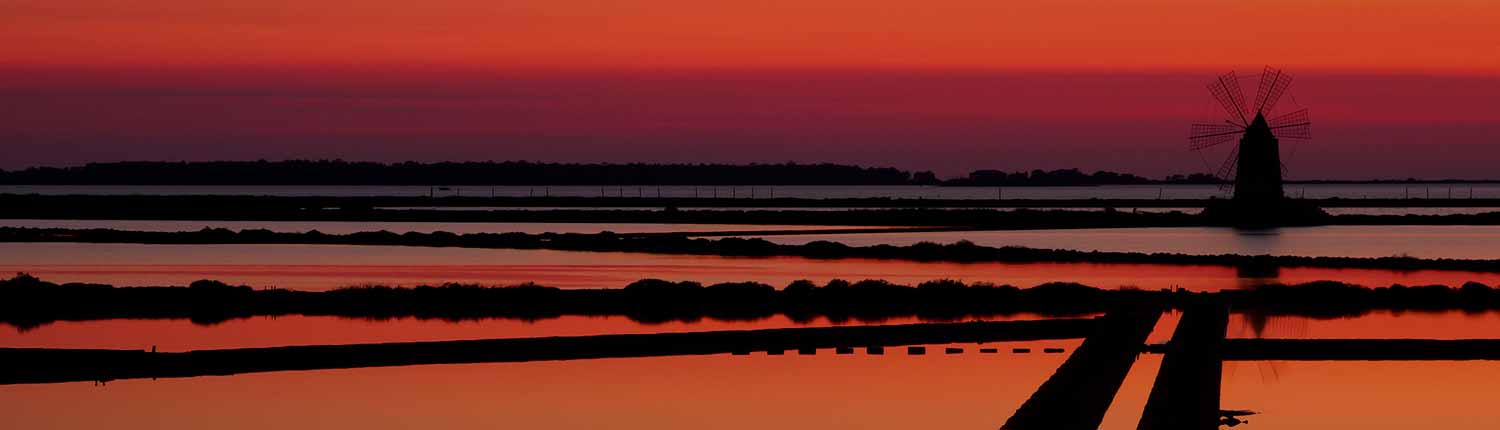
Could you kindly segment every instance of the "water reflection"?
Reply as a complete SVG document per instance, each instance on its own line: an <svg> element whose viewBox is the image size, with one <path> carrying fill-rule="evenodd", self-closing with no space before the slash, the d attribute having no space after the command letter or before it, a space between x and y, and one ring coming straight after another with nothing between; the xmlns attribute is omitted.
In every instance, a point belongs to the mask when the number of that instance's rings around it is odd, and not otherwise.
<svg viewBox="0 0 1500 430"><path fill-rule="evenodd" d="M1500 416L1494 413L1491 382L1500 378L1500 361L1453 361L1433 362L1411 361L1298 361L1277 363L1272 374L1245 370L1264 362L1226 363L1222 398L1226 405L1249 407L1262 413L1252 418L1251 428L1281 429L1290 430L1340 428L1383 429L1437 428L1450 429L1490 429L1500 425Z"/></svg>
<svg viewBox="0 0 1500 430"><path fill-rule="evenodd" d="M1500 284L1500 275L1447 271L1421 271L1401 272L1380 270L1295 268L1281 269L1276 278L1242 277L1234 267L1072 263L958 263L849 259L823 260L788 257L765 258L553 251L374 246L305 245L169 245L41 243L0 243L0 273L28 272L53 282L91 282L121 285L184 285L203 278L253 286L319 290L358 284L417 285L425 283L461 282L500 285L530 282L563 288L619 288L644 277L707 283L753 281L779 286L804 278L821 284L833 279L882 279L907 285L935 279L955 279L971 283L980 281L1028 287L1055 281L1077 282L1103 288L1130 286L1149 289L1180 288L1201 291L1215 291L1275 281L1295 283L1329 279L1370 286L1444 284L1456 286L1468 281Z"/></svg>
<svg viewBox="0 0 1500 430"><path fill-rule="evenodd" d="M598 317L573 315L534 320L496 318L456 321L433 319L402 318L378 320L298 315L233 319L211 325L196 324L186 319L124 319L56 322L25 330L0 324L0 347L142 349L155 345L163 352L178 352L187 350L305 345L343 344L481 339L709 331L931 322L1037 320L1049 317L1023 313L954 320L929 320L912 317L889 318L877 320L832 320L820 317L805 321L795 321L783 315L748 321L729 321L706 319L689 322L677 321L657 323L640 322L621 316Z"/></svg>
<svg viewBox="0 0 1500 430"><path fill-rule="evenodd" d="M834 428L887 429L932 428L995 428L1060 364L1066 354L838 355L821 350L817 356L722 355L495 364L417 366L307 372L284 372L204 378L114 381L100 388L84 383L0 386L0 403L7 406L6 424L13 428L224 429L307 428L340 429L479 428L593 429L604 428L699 429ZM1010 346L1075 348L1080 340L1005 343Z"/></svg>
<svg viewBox="0 0 1500 430"><path fill-rule="evenodd" d="M1272 316L1255 313L1236 313L1231 316L1229 338L1304 338L1357 339L1474 339L1495 338L1500 331L1500 312L1492 311L1471 312L1458 310L1444 311L1397 311L1377 310L1357 316L1328 318L1278 315Z"/></svg>
<svg viewBox="0 0 1500 430"><path fill-rule="evenodd" d="M569 233L592 234L606 231L628 233L746 231L804 229L868 228L806 225L687 224L653 223L536 223L514 222L409 222L387 221L190 221L168 220L61 220L39 219L0 219L0 227L87 229L99 228L120 230L162 232L197 231L206 228L221 228L233 230L264 229L279 232L301 233L315 230L328 234L345 234L383 230L398 233L416 232L427 233L442 231L459 234L516 232L532 234L549 233Z"/></svg>
<svg viewBox="0 0 1500 430"><path fill-rule="evenodd" d="M1266 230L1240 230L1229 228L1201 227L987 231L837 234L774 236L766 239L777 243L800 244L818 240L836 241L851 245L906 245L922 242L949 243L964 240L987 246L1018 246L1034 248L1156 253L1270 255L1354 257L1380 257L1403 255L1426 258L1499 259L1500 226L1338 226L1288 227Z"/></svg>
<svg viewBox="0 0 1500 430"><path fill-rule="evenodd" d="M1282 232L1280 228L1271 227L1273 228L1242 228L1228 229L1234 234L1230 237L1236 242L1234 246L1241 249L1254 249L1271 250L1282 249L1279 245L1281 241Z"/></svg>
<svg viewBox="0 0 1500 430"><path fill-rule="evenodd" d="M990 200L996 197L997 189L993 187L947 187L914 185L750 186L662 186L640 187L586 185L582 186L465 186L439 190L424 186L335 185L0 185L0 193L59 195L75 194L94 195L235 195L290 196L470 196L521 197L544 195L556 197L645 196L677 197L681 198L718 196L723 199L761 197L820 199L839 198L878 198ZM1489 183L1422 184L1388 183L1384 184L1297 184L1288 188L1288 195L1311 199L1344 198L1348 199L1425 197L1452 200L1472 198L1483 199L1500 197L1500 185ZM1224 196L1218 185L1154 185L1053 186L1004 187L1003 194L1008 199L1201 199Z"/></svg>
<svg viewBox="0 0 1500 430"><path fill-rule="evenodd" d="M1241 328L1240 332L1245 333L1251 338L1307 338L1310 331L1307 318L1281 315L1269 315L1262 312L1250 312L1235 315L1240 318L1239 324ZM1232 318L1231 326L1236 325Z"/></svg>

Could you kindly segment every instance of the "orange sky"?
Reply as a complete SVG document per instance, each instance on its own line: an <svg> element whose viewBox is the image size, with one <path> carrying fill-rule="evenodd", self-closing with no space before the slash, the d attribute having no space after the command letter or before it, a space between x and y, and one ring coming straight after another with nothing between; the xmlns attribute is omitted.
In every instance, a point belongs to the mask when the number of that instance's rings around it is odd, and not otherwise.
<svg viewBox="0 0 1500 430"><path fill-rule="evenodd" d="M1371 70L1432 70L1492 73L1500 70L1500 3L1472 0L1214 1L1192 0L1106 1L1071 0L1028 2L981 0L937 0L921 2L882 0L566 0L532 1L496 0L358 1L236 0L209 2L194 0L5 0L0 5L0 56L9 64L91 65L112 64L339 64L432 63L499 67L800 67L823 66L949 68L1058 68L1155 69L1259 63L1268 57L1287 67Z"/></svg>
<svg viewBox="0 0 1500 430"><path fill-rule="evenodd" d="M378 161L519 159L566 162L838 162L936 171L946 177L989 168L1016 170L1071 168L1123 171L1153 176L1214 170L1222 153L1203 157L1184 150L1187 123L1220 121L1203 82L1230 69L1252 76L1269 63L1298 77L1284 106L1309 107L1313 113L1315 139L1306 150L1285 151L1293 178L1495 178L1500 114L1500 3L1463 0L1407 1L1119 1L871 0L550 0L303 1L293 0L0 0L0 146L12 156L0 160L0 169L97 161L328 158Z"/></svg>

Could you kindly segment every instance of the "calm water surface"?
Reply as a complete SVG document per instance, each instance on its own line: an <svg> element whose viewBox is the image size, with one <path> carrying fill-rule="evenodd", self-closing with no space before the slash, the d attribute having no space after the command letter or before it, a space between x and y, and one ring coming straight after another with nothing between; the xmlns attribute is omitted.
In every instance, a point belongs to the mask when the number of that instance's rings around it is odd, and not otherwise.
<svg viewBox="0 0 1500 430"><path fill-rule="evenodd" d="M0 402L9 406L5 422L20 428L404 428L413 427L597 428L606 427L698 428L994 428L1004 421L1065 359L1066 354L975 354L976 345L964 344L965 354L910 356L897 349L884 356L819 354L812 356L724 355L329 370L175 379L114 381L100 387L87 383L0 386ZM1249 425L1282 429L1368 428L1389 429L1428 428L1481 429L1500 424L1488 406L1500 363L1483 361L1403 362L1229 362L1224 366L1223 407L1261 411ZM526 326L517 321L466 323L349 320L299 317L242 320L189 332L182 321L107 321L51 325L20 336L51 332L66 347L116 347L112 335L139 342L147 336L183 336L180 345L194 347L249 346L300 339L308 343L368 339L411 340L546 334L573 335L603 330L628 332L787 326L795 323L777 318L748 323L674 324L646 327L613 319L563 318ZM1376 313L1354 318L1307 320L1301 329L1288 330L1284 317L1256 337L1478 337L1500 327L1500 315L1443 313ZM1134 429L1160 364L1160 355L1142 355L1131 369L1101 428ZM1012 347L1076 349L1080 340L991 343L1005 351ZM1169 312L1157 326L1149 341L1165 341L1181 315ZM1235 315L1230 334L1244 334L1248 316Z"/></svg>
<svg viewBox="0 0 1500 430"><path fill-rule="evenodd" d="M843 198L974 199L1109 199L1202 199L1225 195L1225 191L1214 185L1120 185L1081 187L1004 187L866 186L646 186L642 187L624 186L458 186L443 190L426 186L164 186L130 185L2 185L0 193L36 194L151 195L256 195L279 196L489 196L524 197L528 196L617 197L644 197L759 198L774 197L818 199ZM1386 184L1337 184L1315 185L1289 184L1285 189L1289 196L1309 198L1422 198L1443 199L1500 198L1500 184L1452 184L1430 185Z"/></svg>
<svg viewBox="0 0 1500 430"><path fill-rule="evenodd" d="M1464 215L1469 215L1496 212L1500 212L1500 208L1494 207L1407 207L1393 208L1371 207L1351 207L1349 208L1324 208L1323 210L1332 215Z"/></svg>
<svg viewBox="0 0 1500 430"><path fill-rule="evenodd" d="M154 345L161 351L306 345L341 344L597 335L811 327L823 327L839 325L904 324L927 322L914 317L890 318L877 321L814 319L810 321L795 321L780 315L752 321L725 321L709 319L687 322L643 323L623 317L566 316L529 321L514 319L486 319L455 321L408 318L378 320L294 315L290 316L241 318L210 325L197 324L184 319L124 319L57 322L25 330L0 324L0 347L146 349ZM1007 321L1045 319L1049 317L1031 314L1014 314L961 320Z"/></svg>
<svg viewBox="0 0 1500 430"><path fill-rule="evenodd" d="M822 234L764 236L769 241L785 244L801 244L821 240L863 246L884 244L907 245L923 242L950 243L965 240L987 246L1020 246L1033 248L1211 255L1224 254L1261 255L1379 257L1405 255L1422 258L1500 259L1500 226L1321 226L1247 230L1212 227L1090 229ZM43 228L103 228L143 231L196 231L207 227L237 230L264 229L281 232L302 232L317 230L324 233L337 234L385 230L398 233L445 231L460 233L595 233L606 231L621 233L748 231L796 229L851 229L864 227L796 225L672 224L630 223L475 223L395 222L189 221L89 220L0 220L0 226Z"/></svg>
<svg viewBox="0 0 1500 430"><path fill-rule="evenodd" d="M462 365L443 365L253 374L205 378L115 381L97 387L89 383L0 386L0 404L6 404L5 422L9 428L220 429L306 428L335 429L482 428L552 429L640 428L671 429L857 428L861 429L996 428L1065 360L1066 354L975 354L908 356L898 350L883 356L837 356L823 350L816 356L725 355ZM1006 343L999 346L1062 347L1071 351L1080 340Z"/></svg>
<svg viewBox="0 0 1500 430"><path fill-rule="evenodd" d="M1313 256L1378 257L1402 255L1424 258L1500 259L1500 226L1320 226L1251 230L1205 227L990 231L838 234L767 236L770 241L788 244L801 244L817 240L835 241L851 245L872 245L881 244L906 245L922 242L950 243L965 240L988 246L1018 246L1035 248L1157 253L1271 255Z"/></svg>
<svg viewBox="0 0 1500 430"><path fill-rule="evenodd" d="M832 279L882 279L909 285L936 278L1028 286L1057 281L1077 282L1104 288L1128 286L1153 289L1174 287L1211 291L1275 282L1294 283L1330 279L1372 286L1437 284L1458 285L1471 280L1493 285L1500 282L1500 275L1462 272L1311 269L1283 269L1274 276L1243 277L1232 267L1065 263L1020 264L919 262L854 259L820 260L789 257L764 258L555 251L376 246L310 245L165 245L52 243L0 243L0 273L26 272L57 282L94 282L121 285L183 285L202 278L254 286L318 290L361 284L414 285L453 282L508 285L530 282L563 288L618 288L643 278L696 281L705 283L755 281L781 286L800 278L822 283Z"/></svg>
<svg viewBox="0 0 1500 430"><path fill-rule="evenodd" d="M933 321L907 317L872 320L830 320L821 317L808 321L794 321L782 315L749 321L698 320L646 324L623 317L567 316L534 320L505 319L501 318L454 321L434 319L400 318L379 320L317 316L289 316L240 318L212 324L197 324L184 319L124 319L57 322L27 329L0 325L0 347L143 349L153 344L163 351L301 345L427 341L703 331L932 322L950 322L954 320ZM1454 339L1500 338L1500 312L1402 312L1378 311L1356 316L1332 318L1232 314L1228 332L1229 338ZM1168 340L1180 314L1168 313L1150 340L1157 343ZM1025 313L960 319L994 321L1046 319L1050 316Z"/></svg>
<svg viewBox="0 0 1500 430"><path fill-rule="evenodd" d="M1348 208L1324 208L1331 215L1449 215L1500 212L1500 207L1350 207ZM601 206L581 207L496 206L428 206L424 207L382 207L378 209L397 210L431 210L464 212L469 211L532 211L555 210L577 210L581 209L627 211L658 211L663 208L638 206L628 207L605 207ZM798 211L829 212L860 210L886 210L890 207L810 207L719 206L715 207L679 207L679 209L697 211L773 211L777 210ZM1037 207L1015 208L975 207L943 207L925 209L930 210L985 210L1007 212L1021 210L1091 212L1101 212L1107 209L1100 207ZM1114 210L1136 213L1161 213L1180 212L1192 214L1200 212L1203 208L1193 207L1113 207Z"/></svg>
<svg viewBox="0 0 1500 430"><path fill-rule="evenodd" d="M686 224L638 223L570 223L468 222L308 221L188 221L166 220L68 220L0 219L0 227L55 228L79 229L102 228L121 230L165 232L197 231L206 228L223 228L232 230L263 229L279 232L306 232L314 230L329 234L344 234L385 230L397 233L415 232L426 233L441 231L463 234L472 233L577 233L590 234L608 231L620 233L747 231L805 229L868 228L806 225Z"/></svg>
<svg viewBox="0 0 1500 430"><path fill-rule="evenodd" d="M1231 338L1375 339L1475 339L1500 338L1500 311L1469 312L1453 310L1430 312L1402 312L1378 311L1354 317L1316 318L1297 316L1269 316L1250 314L1232 314L1227 335Z"/></svg>
<svg viewBox="0 0 1500 430"><path fill-rule="evenodd" d="M1296 361L1292 362L1228 362L1224 369L1222 407L1232 409L1254 409L1262 414L1250 417L1246 427L1285 430L1308 430L1337 428L1368 429L1488 429L1500 427L1500 414L1495 414L1493 381L1500 380L1500 361Z"/></svg>

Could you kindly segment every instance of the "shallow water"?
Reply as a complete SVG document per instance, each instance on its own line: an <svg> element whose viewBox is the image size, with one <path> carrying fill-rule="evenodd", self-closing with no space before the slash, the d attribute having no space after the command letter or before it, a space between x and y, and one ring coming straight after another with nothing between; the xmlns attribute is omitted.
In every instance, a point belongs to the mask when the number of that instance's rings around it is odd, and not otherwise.
<svg viewBox="0 0 1500 430"><path fill-rule="evenodd" d="M879 244L906 245L922 242L950 243L965 240L987 246L1018 246L1035 248L1158 253L1263 255L1377 257L1404 255L1423 258L1500 259L1500 226L1320 226L1248 230L1214 227L1195 227L938 232L833 234L770 236L765 238L776 243L801 244L817 240L827 240L853 245L872 245Z"/></svg>
<svg viewBox="0 0 1500 430"><path fill-rule="evenodd" d="M1272 277L1265 273L1243 274L1232 267L1070 263L1033 263L1025 264L920 262L855 259L820 260L790 257L759 258L625 253L378 246L310 245L170 245L51 243L0 243L0 273L26 272L54 282L92 282L119 285L184 285L203 278L253 286L319 290L360 284L414 285L453 282L508 285L530 282L562 288L619 288L644 277L705 283L755 281L780 287L800 278L822 283L832 279L883 279L907 285L940 278L1028 287L1055 281L1077 282L1098 287L1183 288L1208 292L1274 282L1294 283L1330 279L1371 286L1435 284L1458 285L1468 281L1500 284L1500 275L1444 271L1393 271L1358 269L1282 269Z"/></svg>
<svg viewBox="0 0 1500 430"><path fill-rule="evenodd" d="M1370 339L1473 339L1500 338L1500 312L1492 311L1469 312L1456 310L1444 311L1401 312L1377 311L1355 317L1317 318L1298 316L1269 316L1250 314L1232 314L1227 335L1231 338Z"/></svg>
<svg viewBox="0 0 1500 430"><path fill-rule="evenodd" d="M1224 369L1222 406L1226 409L1252 409L1262 413L1251 417L1245 427L1289 430L1342 428L1361 429L1491 429L1500 426L1500 416L1495 413L1493 403L1494 381L1500 380L1500 361L1297 361L1293 362L1228 362Z"/></svg>
<svg viewBox="0 0 1500 430"><path fill-rule="evenodd" d="M1350 208L1323 208L1324 211L1332 215L1393 215L1397 216L1406 215L1467 215L1500 212L1500 208L1494 207L1352 207Z"/></svg>
<svg viewBox="0 0 1500 430"><path fill-rule="evenodd" d="M0 324L0 347L144 349L154 346L164 353L188 350L308 345L343 344L594 335L765 329L800 327L825 327L839 325L904 324L927 322L914 317L891 318L875 321L815 319L801 323L780 315L752 321L725 321L709 319L687 322L643 323L620 316L566 316L528 321L498 318L456 321L408 318L378 320L332 317L292 315L235 319L209 325L194 323L185 319L122 319L79 321L62 321L24 330ZM962 319L992 321L1047 319L1034 313Z"/></svg>
<svg viewBox="0 0 1500 430"><path fill-rule="evenodd" d="M533 320L494 318L455 321L417 318L369 319L298 315L242 318L209 324L195 323L185 319L121 319L78 321L61 321L27 329L0 325L0 347L144 349L152 344L165 352L201 349L450 340L734 330L932 322L1033 320L1052 318L1042 315L1022 313L953 320L924 320L913 317L832 321L821 316L808 321L794 321L782 314L756 320L728 321L704 318L696 321L640 322L621 316L566 316ZM1500 311L1468 312L1458 310L1429 312L1374 311L1360 316L1328 318L1297 316L1269 316L1240 313L1231 314L1227 336L1233 338L1354 339L1472 339L1495 338L1500 331ZM1180 314L1167 312L1148 342L1167 342Z"/></svg>
<svg viewBox="0 0 1500 430"><path fill-rule="evenodd" d="M967 344L965 354L910 356L898 350L883 356L835 355L826 349L813 356L724 355L461 365L440 365L253 374L204 378L112 381L102 387L86 383L0 386L0 404L8 405L5 421L10 428L225 429L309 428L386 429L429 428L496 428L573 429L624 428L689 429L840 428L881 429L998 427L1065 358L1065 354L978 354ZM1003 346L1062 347L1071 351L1080 340L994 344Z"/></svg>
<svg viewBox="0 0 1500 430"><path fill-rule="evenodd" d="M1003 352L979 355L974 344L929 345L929 355L911 356L894 347L885 356L837 355L822 349L815 355L721 355L517 363L441 365L247 374L222 377L114 381L102 386L82 383L0 386L0 402L9 406L5 422L19 428L405 428L412 427L596 428L607 427L693 428L996 428L1066 359L1067 354L1010 354L1011 347L1076 349L1081 340L987 343ZM1226 362L1223 381L1223 408L1257 410L1249 426L1283 429L1364 428L1492 428L1500 422L1487 408L1500 361L1332 362L1273 362ZM146 337L184 336L179 343L163 343L161 350L313 343L459 339L463 338L761 328L797 325L780 317L754 322L642 325L615 318L570 317L531 323L515 321L446 322L403 320L376 322L315 317L251 318L205 328L179 321L116 320L52 325L19 336L50 334L57 341L34 346L143 348ZM1448 338L1489 337L1500 324L1500 313L1375 313L1353 318L1310 320L1289 331L1284 317L1254 337L1357 338ZM1140 355L1105 417L1102 429L1134 429L1161 362L1160 354ZM1166 341L1181 314L1166 313L1149 341ZM1230 325L1231 337L1244 337L1248 316L1234 315ZM17 337L0 330L0 346L12 346ZM965 349L960 355L940 353L946 345Z"/></svg>
<svg viewBox="0 0 1500 430"><path fill-rule="evenodd" d="M136 231L171 232L195 231L207 228L223 228L232 230L263 229L279 232L301 233L315 230L328 234L344 234L385 230L396 233L416 232L425 233L443 231L461 234L476 233L502 233L515 232L532 234L547 233L573 233L592 234L606 231L625 233L748 231L804 229L869 228L865 227L850 227L803 225L689 224L633 223L533 223L511 222L417 222L361 221L188 221L166 220L68 220L0 219L0 227L88 229L99 228Z"/></svg>
<svg viewBox="0 0 1500 430"><path fill-rule="evenodd" d="M1346 208L1323 208L1328 213L1334 215L1466 215L1500 212L1500 207L1350 207ZM572 210L659 211L660 207L641 206L627 207L613 206L565 207L509 206L429 206L425 207L382 207L378 209L399 210L430 210L463 212L482 211L521 211ZM858 210L887 210L891 207L777 207L755 206L720 206L716 207L677 207L682 210L701 211L795 211L832 212ZM1102 207L1028 207L1024 208L1002 207L938 207L925 210L986 210L1004 212L1022 210L1088 212L1101 212L1107 209ZM1109 209L1134 213L1164 213L1179 212L1193 214L1201 212L1201 207L1112 207Z"/></svg>
<svg viewBox="0 0 1500 430"><path fill-rule="evenodd" d="M1214 185L1119 185L1072 187L1002 187L868 186L617 186L455 186L445 190L424 186L166 186L141 185L0 185L0 193L36 194L151 195L256 195L279 196L487 196L525 197L529 196L616 197L692 197L729 199L736 198L807 198L812 199L845 198L969 199L977 200L1003 199L1202 199L1225 196L1225 191ZM1285 191L1289 196L1318 199L1336 197L1351 199L1374 198L1421 198L1444 199L1500 198L1500 184L1451 184L1429 185L1388 184L1288 184Z"/></svg>
<svg viewBox="0 0 1500 430"><path fill-rule="evenodd" d="M1376 257L1404 255L1423 258L1500 259L1500 226L1433 226L1407 225L1399 226L1318 226L1247 230L1216 227L1015 230L866 233L827 233L800 235L769 235L762 238L780 244L802 244L820 240L838 242L854 246L887 245L909 245L921 242L951 243L964 240L987 246L1017 246L1034 248L1209 255L1225 254L1262 255ZM616 223L506 223L222 221L65 220L0 220L0 227L63 228L103 228L140 231L196 231L208 227L236 230L265 229L281 232L303 232L314 230L335 235L384 230L398 233L445 231L457 233L596 233L604 231L623 233L760 231L804 229L831 230L869 228L853 226L695 224Z"/></svg>

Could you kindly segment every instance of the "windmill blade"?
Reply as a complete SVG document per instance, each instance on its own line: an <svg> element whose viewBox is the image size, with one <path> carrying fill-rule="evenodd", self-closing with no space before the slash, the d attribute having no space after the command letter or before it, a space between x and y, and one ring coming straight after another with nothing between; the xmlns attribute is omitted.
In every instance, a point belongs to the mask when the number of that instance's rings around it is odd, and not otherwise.
<svg viewBox="0 0 1500 430"><path fill-rule="evenodd" d="M1302 140L1311 139L1310 126L1310 121L1307 108L1275 117L1268 120L1268 124L1274 135L1279 138L1304 139Z"/></svg>
<svg viewBox="0 0 1500 430"><path fill-rule="evenodd" d="M1281 70L1267 66L1262 73L1255 103L1256 113L1265 114L1271 112L1279 99L1285 92L1291 83L1292 79L1289 75L1284 74Z"/></svg>
<svg viewBox="0 0 1500 430"><path fill-rule="evenodd" d="M1217 178L1218 177L1225 182L1220 184L1220 190L1227 190L1233 187L1233 179L1236 174L1239 148L1236 146L1229 155L1216 173Z"/></svg>
<svg viewBox="0 0 1500 430"><path fill-rule="evenodd" d="M1277 116L1276 117L1268 118L1267 123L1268 127L1274 128L1301 123L1306 123L1310 122L1308 110L1304 108L1299 110Z"/></svg>
<svg viewBox="0 0 1500 430"><path fill-rule="evenodd" d="M1198 150L1214 146L1235 140L1239 136L1244 132L1244 128L1237 125L1229 124L1192 124L1189 131L1189 150Z"/></svg>
<svg viewBox="0 0 1500 430"><path fill-rule="evenodd" d="M1233 71L1219 77L1208 85L1208 89L1229 115L1233 119L1238 119L1241 125L1247 125L1249 121L1246 115L1245 101L1242 90Z"/></svg>

